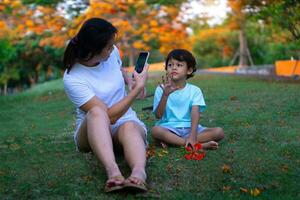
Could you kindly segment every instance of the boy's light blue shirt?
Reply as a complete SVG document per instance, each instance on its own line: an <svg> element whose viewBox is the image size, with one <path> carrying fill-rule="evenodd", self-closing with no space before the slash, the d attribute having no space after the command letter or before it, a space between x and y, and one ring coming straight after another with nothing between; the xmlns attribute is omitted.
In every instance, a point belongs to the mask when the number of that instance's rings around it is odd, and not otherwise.
<svg viewBox="0 0 300 200"><path fill-rule="evenodd" d="M197 86L187 83L183 89L177 90L170 94L168 98L164 114L160 120L156 122L156 125L162 126L177 127L191 127L191 113L193 105L199 105L199 112L203 112L205 110L206 106L203 95L201 91ZM158 86L155 91L153 107L153 111L154 113L158 105L163 94L162 88Z"/></svg>

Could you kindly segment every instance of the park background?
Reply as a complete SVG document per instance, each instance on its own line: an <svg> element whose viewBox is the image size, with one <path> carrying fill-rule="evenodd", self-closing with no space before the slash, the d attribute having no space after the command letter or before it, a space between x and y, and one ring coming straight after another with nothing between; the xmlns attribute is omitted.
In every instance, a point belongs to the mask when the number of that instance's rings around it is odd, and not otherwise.
<svg viewBox="0 0 300 200"><path fill-rule="evenodd" d="M123 198L202 199L299 199L300 139L300 89L298 75L300 48L300 2L292 0L269 0L257 1L235 0L122 0L0 0L0 146L0 199L60 199L64 198L81 199ZM149 136L150 146L148 153L148 182L150 189L147 194L119 194L109 195L103 194L103 186L106 178L103 170L92 155L83 155L76 152L72 137L75 119L74 108L65 95L61 78L63 73L62 56L67 43L73 37L84 20L91 17L102 17L112 22L119 29L117 45L121 53L124 67L133 65L140 50L150 51L150 71L147 89L149 97L142 100L137 100L133 106L148 128L154 125L155 119L151 111L147 110L152 104L152 95L162 73L163 61L168 52L175 48L184 48L192 51L197 60L198 73L190 82L202 88L208 108L200 122L206 126L219 126L224 129L226 136L218 151L208 153L203 161L184 161L182 148L163 149L152 145L151 135ZM282 63L280 67L289 71L283 79L276 71L278 61ZM117 160L123 169L125 164L121 155ZM261 75L256 72L266 69L269 73ZM230 68L230 75L225 75ZM219 74L207 72L223 72ZM243 77L239 72L245 72ZM247 70L252 73L247 75Z"/></svg>
<svg viewBox="0 0 300 200"><path fill-rule="evenodd" d="M102 17L112 22L119 29L118 46L122 55L124 66L132 66L139 51L146 50L151 52L149 63L162 62L169 51L175 48L184 48L192 51L197 59L197 68L207 68L234 65L244 66L253 65L265 68L274 65L277 60L299 59L300 18L298 1L288 0L284 1L280 0L249 1L245 0L232 1L220 0L127 0L118 0L114 1L106 0L87 0L83 1L75 0L0 0L0 80L1 94L11 93L21 91L43 82L61 77L64 69L61 61L64 49L69 40L74 36L83 21L91 17Z"/></svg>

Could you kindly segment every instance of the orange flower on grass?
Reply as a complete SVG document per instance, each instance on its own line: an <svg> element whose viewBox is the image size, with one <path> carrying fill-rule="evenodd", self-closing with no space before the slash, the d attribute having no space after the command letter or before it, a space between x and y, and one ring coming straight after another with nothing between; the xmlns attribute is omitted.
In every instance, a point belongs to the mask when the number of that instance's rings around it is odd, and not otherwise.
<svg viewBox="0 0 300 200"><path fill-rule="evenodd" d="M184 157L187 160L202 160L205 156L205 152L202 151L202 145L200 143L196 143L196 145L195 143L193 147L190 143L187 147L186 145L185 151L186 150Z"/></svg>

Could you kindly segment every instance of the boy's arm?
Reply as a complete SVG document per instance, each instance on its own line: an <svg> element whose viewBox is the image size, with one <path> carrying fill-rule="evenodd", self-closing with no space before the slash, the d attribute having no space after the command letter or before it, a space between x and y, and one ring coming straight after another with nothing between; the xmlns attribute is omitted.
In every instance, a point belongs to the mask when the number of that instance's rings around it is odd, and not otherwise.
<svg viewBox="0 0 300 200"><path fill-rule="evenodd" d="M179 89L179 87L175 86L173 86L173 82L172 84L171 79L172 77L165 76L167 77L162 77L163 84L160 84L159 86L162 90L163 92L159 103L155 111L155 114L156 118L160 119L163 115L165 111L167 100L169 95L175 91Z"/></svg>
<svg viewBox="0 0 300 200"><path fill-rule="evenodd" d="M163 115L165 111L167 101L168 97L168 95L167 95L164 93L163 93L159 103L155 111L155 115L157 119L161 119L161 118Z"/></svg>
<svg viewBox="0 0 300 200"><path fill-rule="evenodd" d="M199 107L198 105L194 105L193 107L192 105L191 118L191 132L188 138L187 139L186 144L187 146L190 142L193 146L196 142L197 144L197 136L198 132L197 134L198 125L200 118Z"/></svg>

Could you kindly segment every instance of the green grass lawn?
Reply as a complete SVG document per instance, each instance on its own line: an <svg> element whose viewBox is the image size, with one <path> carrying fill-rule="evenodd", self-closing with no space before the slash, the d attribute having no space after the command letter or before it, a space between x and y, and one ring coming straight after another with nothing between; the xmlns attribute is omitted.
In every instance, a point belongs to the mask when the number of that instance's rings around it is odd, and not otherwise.
<svg viewBox="0 0 300 200"><path fill-rule="evenodd" d="M201 120L201 124L208 127L220 126L224 129L226 136L217 151L209 151L204 159L200 161L187 161L183 159L183 148L170 147L165 151L159 147L155 147L155 156L149 158L147 166L148 180L150 191L145 194L104 194L103 189L106 177L103 169L92 155L77 153L73 141L73 135L75 116L74 108L64 94L62 81L58 80L40 85L27 92L12 96L0 97L0 199L102 199L145 198L149 197L167 199L300 199L300 83L264 80L254 78L212 75L198 75L191 79L192 83L198 85L202 89L208 106ZM152 106L152 97L145 100L139 100L135 102L134 107L140 117L149 128L154 125L155 118L150 111L142 111L143 107ZM148 94L153 93L159 78L150 77L148 88ZM117 159L119 164L125 175L129 176L129 170L124 161L123 157L119 155ZM149 134L149 141L152 149L151 133ZM260 191L259 194L252 191Z"/></svg>

